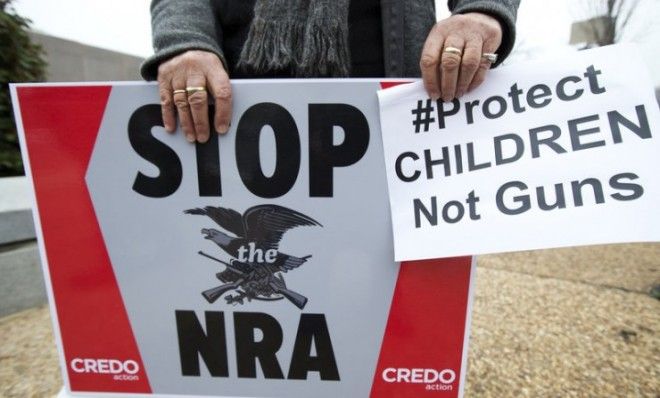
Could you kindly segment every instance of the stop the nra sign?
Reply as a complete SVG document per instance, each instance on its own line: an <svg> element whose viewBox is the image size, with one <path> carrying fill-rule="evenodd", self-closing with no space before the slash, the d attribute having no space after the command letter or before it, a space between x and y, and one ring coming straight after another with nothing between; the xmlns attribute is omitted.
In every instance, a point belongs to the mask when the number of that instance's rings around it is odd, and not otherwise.
<svg viewBox="0 0 660 398"><path fill-rule="evenodd" d="M26 166L34 186L35 216L66 388L61 396L83 396L96 393L231 397L461 397L464 383L473 263L470 257L402 263L394 261L376 91L391 83L374 80L281 80L234 82L234 114L229 134L202 144L188 144L181 133L168 134L163 127L155 84L14 85L12 92Z"/></svg>

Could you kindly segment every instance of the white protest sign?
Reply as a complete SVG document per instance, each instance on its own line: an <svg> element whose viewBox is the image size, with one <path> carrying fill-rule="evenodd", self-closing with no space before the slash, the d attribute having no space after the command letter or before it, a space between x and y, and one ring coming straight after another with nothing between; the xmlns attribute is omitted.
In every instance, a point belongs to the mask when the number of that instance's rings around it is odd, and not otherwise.
<svg viewBox="0 0 660 398"><path fill-rule="evenodd" d="M660 239L660 179L656 176L660 167L659 114L649 77L634 47L613 46L568 55L564 58L531 62L490 71L487 80L478 90L447 104L430 100L419 82L379 91L382 129L397 261L544 248L635 241L656 241Z"/></svg>
<svg viewBox="0 0 660 398"><path fill-rule="evenodd" d="M461 398L465 381L473 270L472 257L394 263L376 93L386 83L378 80L282 80L233 81L233 119L229 133L203 144L189 144L181 133L169 134L163 128L157 85L144 83L30 84L12 86L13 102L27 170L35 192L35 219L66 391L60 397L102 396L349 398Z"/></svg>

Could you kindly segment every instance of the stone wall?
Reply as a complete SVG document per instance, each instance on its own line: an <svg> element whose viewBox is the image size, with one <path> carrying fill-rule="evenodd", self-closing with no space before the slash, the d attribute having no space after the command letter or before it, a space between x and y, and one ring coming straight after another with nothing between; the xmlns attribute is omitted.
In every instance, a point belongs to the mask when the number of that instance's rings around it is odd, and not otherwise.
<svg viewBox="0 0 660 398"><path fill-rule="evenodd" d="M0 231L0 293L0 317L44 303L46 299L44 285L32 216L29 184L26 177L12 177L10 178L0 178Z"/></svg>
<svg viewBox="0 0 660 398"><path fill-rule="evenodd" d="M142 80L139 71L139 67L143 60L142 58L117 52L89 46L72 41L33 32L32 36L34 40L42 45L47 55L48 68L47 73L47 81L52 82L87 81L107 81Z"/></svg>

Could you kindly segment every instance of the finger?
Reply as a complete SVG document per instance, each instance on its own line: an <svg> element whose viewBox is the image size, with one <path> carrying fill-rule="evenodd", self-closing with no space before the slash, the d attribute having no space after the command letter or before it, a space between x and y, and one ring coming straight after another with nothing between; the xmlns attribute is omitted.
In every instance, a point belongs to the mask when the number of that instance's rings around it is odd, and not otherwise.
<svg viewBox="0 0 660 398"><path fill-rule="evenodd" d="M161 103L161 110L163 122L166 131L171 133L175 131L176 127L176 121L175 110L173 100L173 90L171 84L170 77L166 75L164 76L159 74L158 79L160 101Z"/></svg>
<svg viewBox="0 0 660 398"><path fill-rule="evenodd" d="M445 41L441 58L441 65L440 69L441 73L441 81L440 85L443 101L447 102L455 98L457 82L460 68L462 55L454 52L448 51L448 49L457 49L463 51L465 43L464 39L462 37L454 35L450 35Z"/></svg>
<svg viewBox="0 0 660 398"><path fill-rule="evenodd" d="M189 92L187 99L192 118L196 141L203 143L207 141L209 137L208 98L208 92L199 90L199 91ZM188 75L186 86L188 88L206 88L206 79L203 74L199 74L192 74Z"/></svg>
<svg viewBox="0 0 660 398"><path fill-rule="evenodd" d="M468 88L468 92L473 90L483 83L487 74L487 73L491 66L491 62L485 58L480 55L480 63L478 68ZM492 41L485 41L482 48L482 53L494 53L499 45Z"/></svg>
<svg viewBox="0 0 660 398"><path fill-rule="evenodd" d="M482 58L482 39L476 35L470 38L469 38L465 46L461 63L456 89L456 97L460 97L464 95L473 80L475 75L479 68Z"/></svg>
<svg viewBox="0 0 660 398"><path fill-rule="evenodd" d="M435 100L440 97L439 76L438 77L440 59L444 38L440 32L436 24L429 34L425 42L420 59L420 68L424 85L429 97Z"/></svg>
<svg viewBox="0 0 660 398"><path fill-rule="evenodd" d="M194 142L195 138L194 128L191 114L187 99L187 94L184 92L178 92L173 95L173 100L178 114L179 122L187 140L190 142ZM178 75L173 79L172 84L173 88L180 90L186 88L186 81L184 76Z"/></svg>
<svg viewBox="0 0 660 398"><path fill-rule="evenodd" d="M228 131L231 119L232 107L232 91L229 77L223 68L214 68L214 70L208 74L209 82L209 86L215 102L215 110L214 125L217 132L223 134Z"/></svg>

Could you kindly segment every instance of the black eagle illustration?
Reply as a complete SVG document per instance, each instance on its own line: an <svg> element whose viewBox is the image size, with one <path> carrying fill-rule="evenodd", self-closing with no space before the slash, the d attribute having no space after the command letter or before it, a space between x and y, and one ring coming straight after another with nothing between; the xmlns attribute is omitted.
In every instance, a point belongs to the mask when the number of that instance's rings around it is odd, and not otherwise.
<svg viewBox="0 0 660 398"><path fill-rule="evenodd" d="M221 227L236 236L231 236L221 231L211 228L203 228L201 232L234 259L228 263L201 252L204 256L224 264L226 269L216 274L217 278L226 284L203 292L204 297L212 303L229 290L238 290L238 295L225 297L228 303L243 303L243 299L267 299L275 295L286 298L297 306L302 309L307 302L307 298L286 288L285 280L280 273L289 271L298 267L307 261L312 256L297 257L279 252L279 244L285 232L298 226L323 226L315 220L299 212L277 205L259 205L247 209L243 215L232 209L209 206L185 210L184 214L207 215ZM245 261L245 257L239 260L241 249L244 255L249 245L253 251L260 250L262 255L261 261ZM269 250L276 251L276 257L264 262L263 254Z"/></svg>

